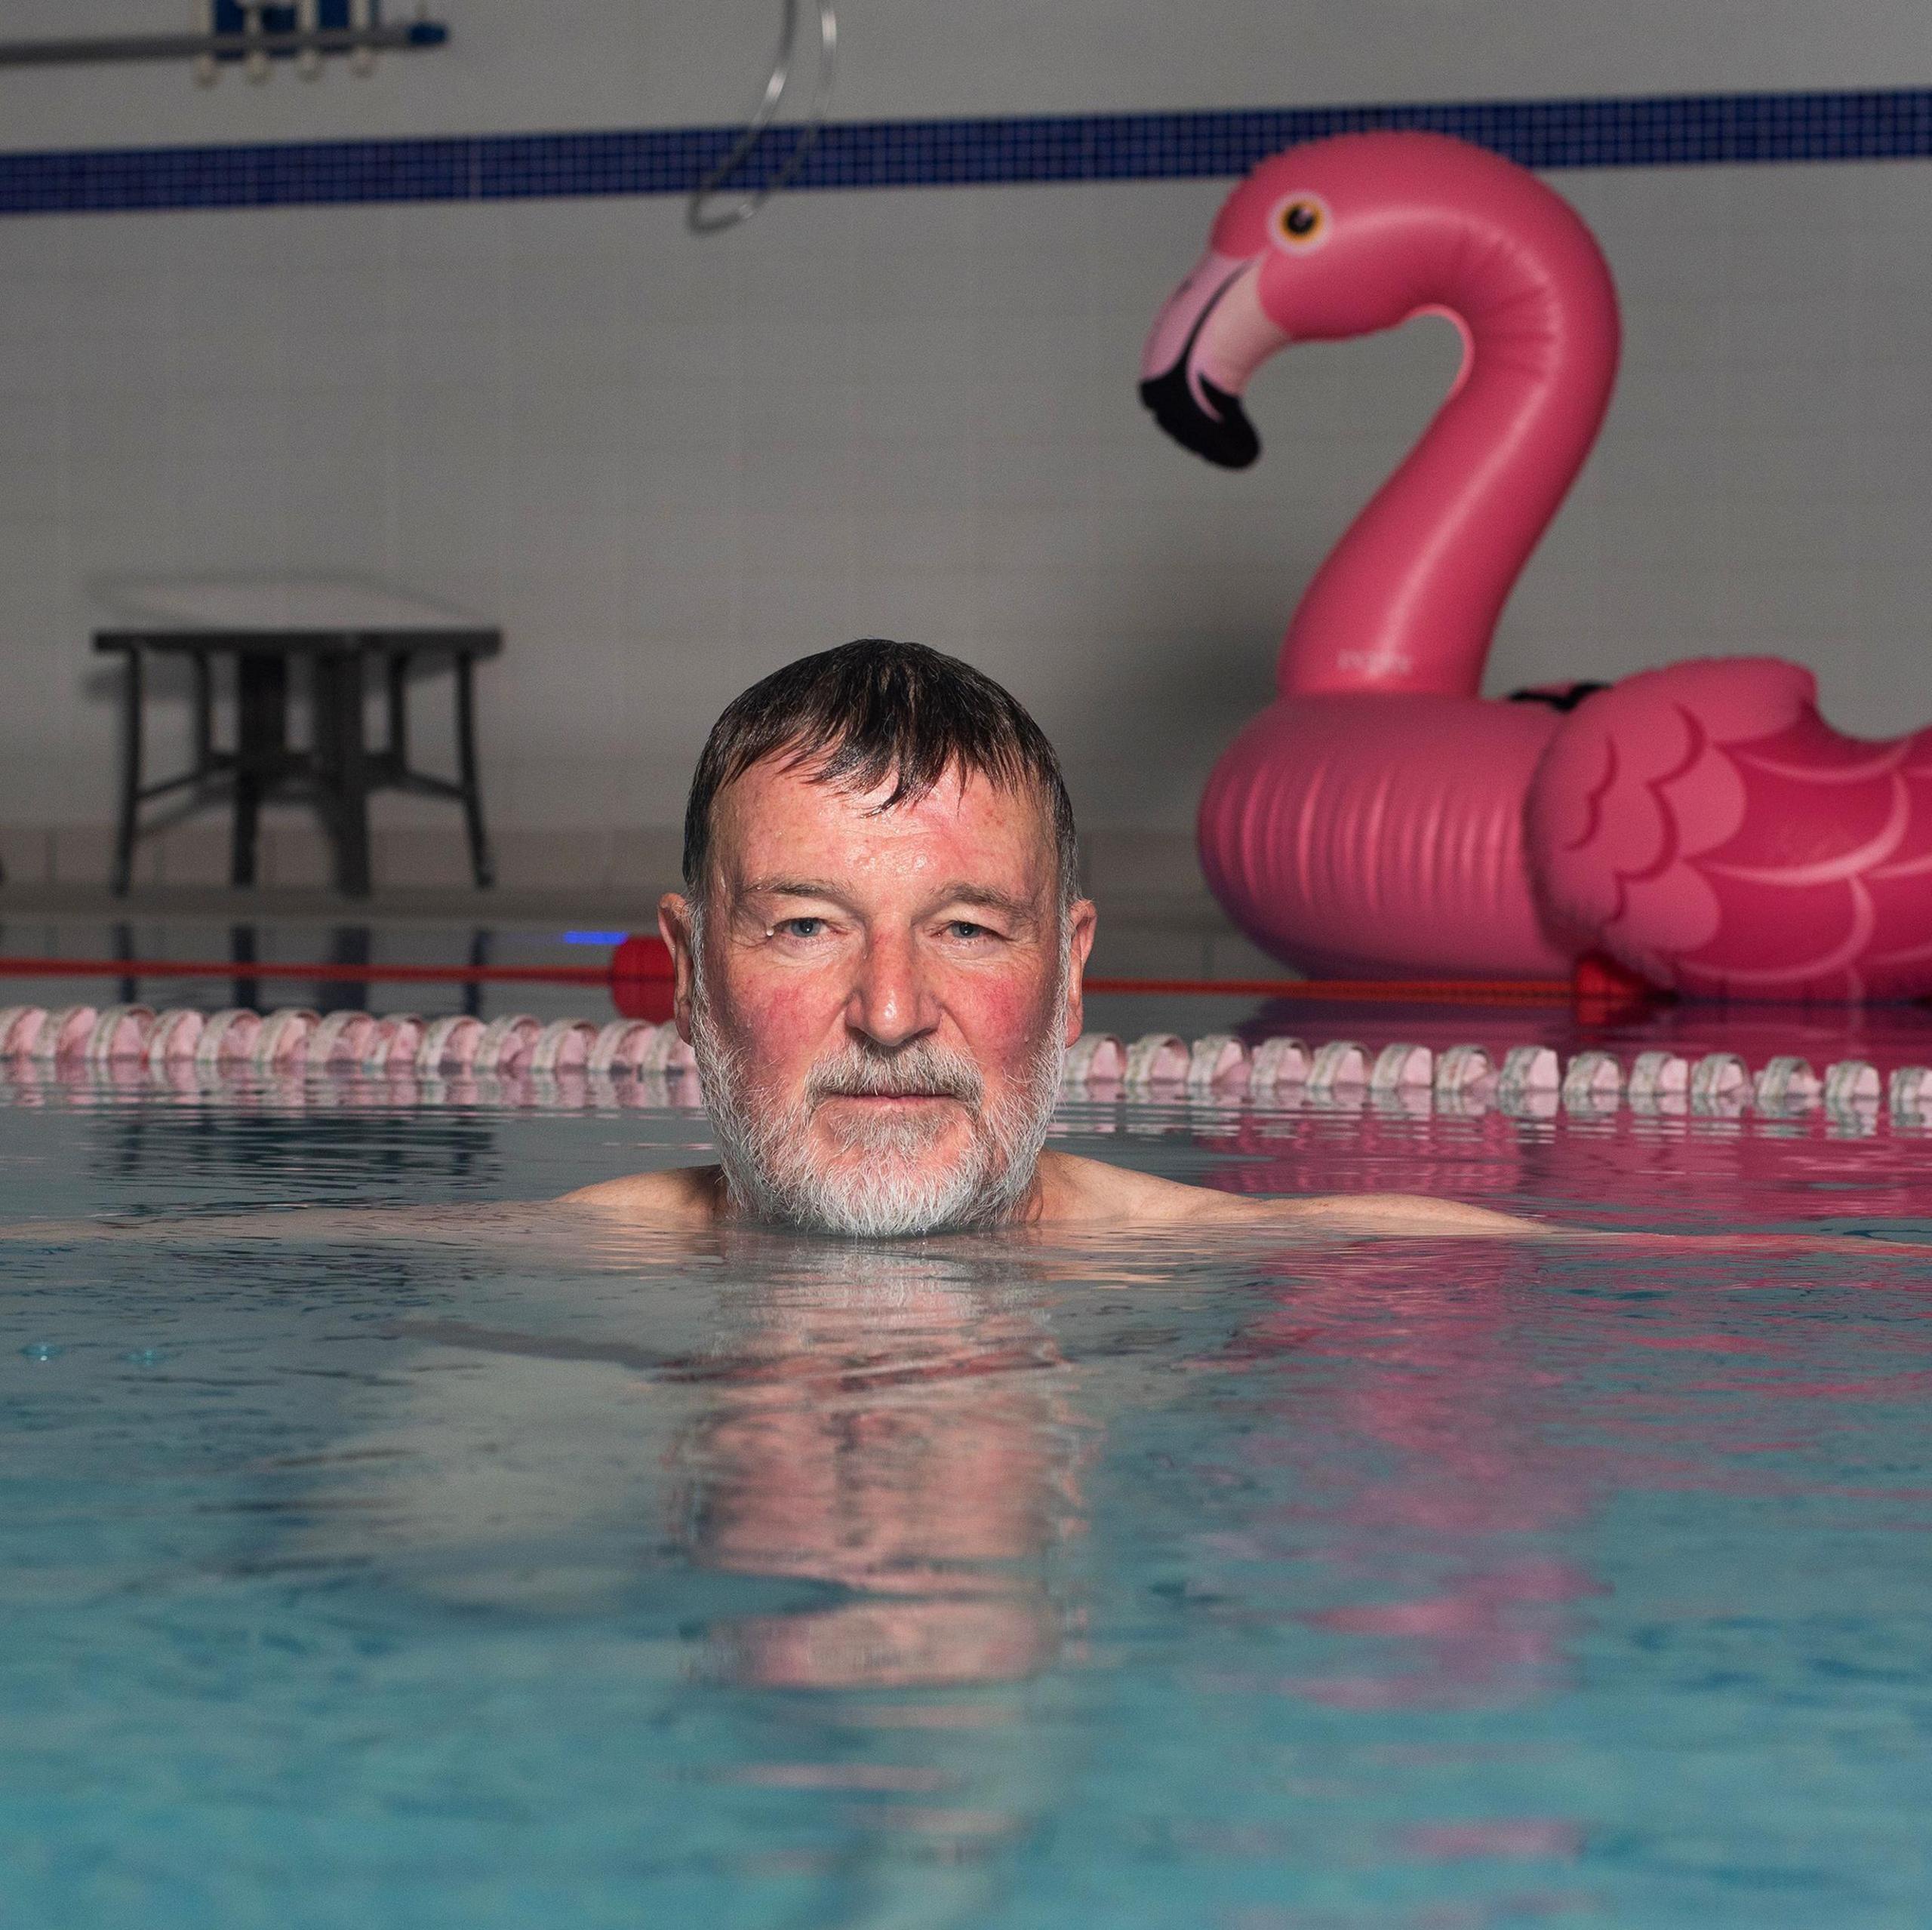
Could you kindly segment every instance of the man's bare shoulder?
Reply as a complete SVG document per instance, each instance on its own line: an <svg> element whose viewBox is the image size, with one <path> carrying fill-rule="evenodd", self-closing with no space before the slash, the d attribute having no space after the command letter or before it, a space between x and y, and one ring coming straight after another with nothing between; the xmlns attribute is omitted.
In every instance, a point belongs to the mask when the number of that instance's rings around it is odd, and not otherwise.
<svg viewBox="0 0 1932 1930"><path fill-rule="evenodd" d="M1041 1223L1186 1227L1294 1227L1314 1234L1551 1238L1561 1234L1540 1222L1445 1200L1395 1194L1297 1198L1254 1198L1158 1178L1092 1160L1049 1151L1040 1160Z"/></svg>
<svg viewBox="0 0 1932 1930"><path fill-rule="evenodd" d="M559 1197L557 1205L586 1207L633 1225L672 1229L709 1226L717 1220L722 1192L720 1169L714 1165L628 1176L587 1186Z"/></svg>

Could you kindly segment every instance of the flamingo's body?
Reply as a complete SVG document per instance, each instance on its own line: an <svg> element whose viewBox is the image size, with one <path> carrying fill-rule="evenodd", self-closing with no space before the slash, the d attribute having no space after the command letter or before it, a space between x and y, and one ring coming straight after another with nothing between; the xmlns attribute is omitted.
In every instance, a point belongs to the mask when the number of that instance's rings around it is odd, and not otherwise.
<svg viewBox="0 0 1932 1930"><path fill-rule="evenodd" d="M1771 659L1691 662L1635 675L1578 708L1550 749L1529 794L1531 871L1552 913L1655 983L1709 996L1906 997L1932 991L1932 732L1875 744L1839 734L1819 715L1811 672Z"/></svg>
<svg viewBox="0 0 1932 1930"><path fill-rule="evenodd" d="M1526 887L1523 799L1559 718L1546 706L1411 693L1284 696L1251 721L1215 766L1199 810L1199 841L1204 869L1215 896L1260 942L1303 970L1321 976L1537 976L1567 973L1573 954L1547 935Z"/></svg>
<svg viewBox="0 0 1932 1930"><path fill-rule="evenodd" d="M1465 339L1463 366L1442 410L1317 572L1292 619L1278 665L1278 699L1242 733L1211 776L1199 816L1202 860L1216 895L1259 942L1305 968L1358 973L1540 976L1600 948L1660 985L1736 996L1898 994L1932 989L1932 736L1874 746L1842 737L1817 717L1808 672L1761 659L1675 665L1577 701L1495 703L1478 692L1501 606L1596 438L1615 375L1619 336L1614 286L1595 240L1566 203L1525 171L1486 151L1431 134L1366 134L1311 143L1261 164L1223 205L1205 257L1155 321L1141 392L1164 427L1214 463L1244 467L1259 449L1238 398L1256 367L1287 342L1358 336L1429 313L1451 319Z"/></svg>

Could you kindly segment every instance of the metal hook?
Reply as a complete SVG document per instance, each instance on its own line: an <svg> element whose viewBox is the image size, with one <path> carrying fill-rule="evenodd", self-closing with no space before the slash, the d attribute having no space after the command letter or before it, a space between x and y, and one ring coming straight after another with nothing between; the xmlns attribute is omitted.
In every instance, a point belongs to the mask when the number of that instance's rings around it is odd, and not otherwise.
<svg viewBox="0 0 1932 1930"><path fill-rule="evenodd" d="M836 68L837 24L833 0L817 0L819 23L817 73L811 103L799 126L798 138L786 162L759 187L721 211L711 212L707 204L718 196L722 186L749 156L779 111L793 78L800 29L801 0L785 0L780 46L759 106L722 162L700 182L688 201L685 219L689 232L700 235L723 232L747 220L771 195L794 179L823 128Z"/></svg>

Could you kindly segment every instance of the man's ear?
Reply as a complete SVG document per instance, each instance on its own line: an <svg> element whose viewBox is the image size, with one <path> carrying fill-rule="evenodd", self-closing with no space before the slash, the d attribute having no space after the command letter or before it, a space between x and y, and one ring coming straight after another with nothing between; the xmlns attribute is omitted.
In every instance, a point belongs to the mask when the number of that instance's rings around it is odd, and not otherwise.
<svg viewBox="0 0 1932 1930"><path fill-rule="evenodd" d="M680 893L666 893L660 900L657 912L660 933L670 952L674 970L674 1019L680 1036L688 1043L691 1037L691 1013L695 974L695 930L692 906Z"/></svg>
<svg viewBox="0 0 1932 1930"><path fill-rule="evenodd" d="M1070 1045L1080 1037L1084 1025L1084 971L1094 941L1097 913L1093 902L1082 899L1075 902L1068 910L1069 939L1067 967L1069 975L1067 1005L1068 1020L1065 1043Z"/></svg>

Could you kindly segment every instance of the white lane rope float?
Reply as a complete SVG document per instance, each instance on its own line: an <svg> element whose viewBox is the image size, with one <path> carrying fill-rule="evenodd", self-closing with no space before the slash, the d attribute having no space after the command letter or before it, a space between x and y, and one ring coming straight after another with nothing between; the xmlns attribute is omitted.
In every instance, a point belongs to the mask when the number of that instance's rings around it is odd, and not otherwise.
<svg viewBox="0 0 1932 1930"><path fill-rule="evenodd" d="M1496 1055L1481 1043L1456 1044L1437 1053L1422 1043L1272 1037L1251 1049L1233 1034L1212 1033L1193 1040L1158 1031L1127 1043L1108 1033L1084 1034L1068 1053L1062 1092L1067 1099L1147 1105L1354 1110L1466 1117L1493 1111L1524 1118L1602 1119L1619 1113L1791 1120L1818 1111L1854 1120L1886 1113L1895 1126L1932 1130L1932 1067L1899 1065L1884 1078L1869 1062L1847 1058L1817 1072L1803 1056L1778 1055L1755 1071L1736 1054L1719 1050L1691 1059L1663 1049L1641 1051L1626 1064L1611 1052L1587 1048L1562 1059L1550 1046L1525 1042ZM220 1089L224 1083L288 1084L321 1078L435 1089L429 1096L513 1102L628 1086L631 1105L696 1103L695 1059L672 1025L619 1019L606 1023L511 1013L493 1019L285 1008L271 1011L14 1005L0 1009L0 1079L21 1086L103 1085L118 1091Z"/></svg>

